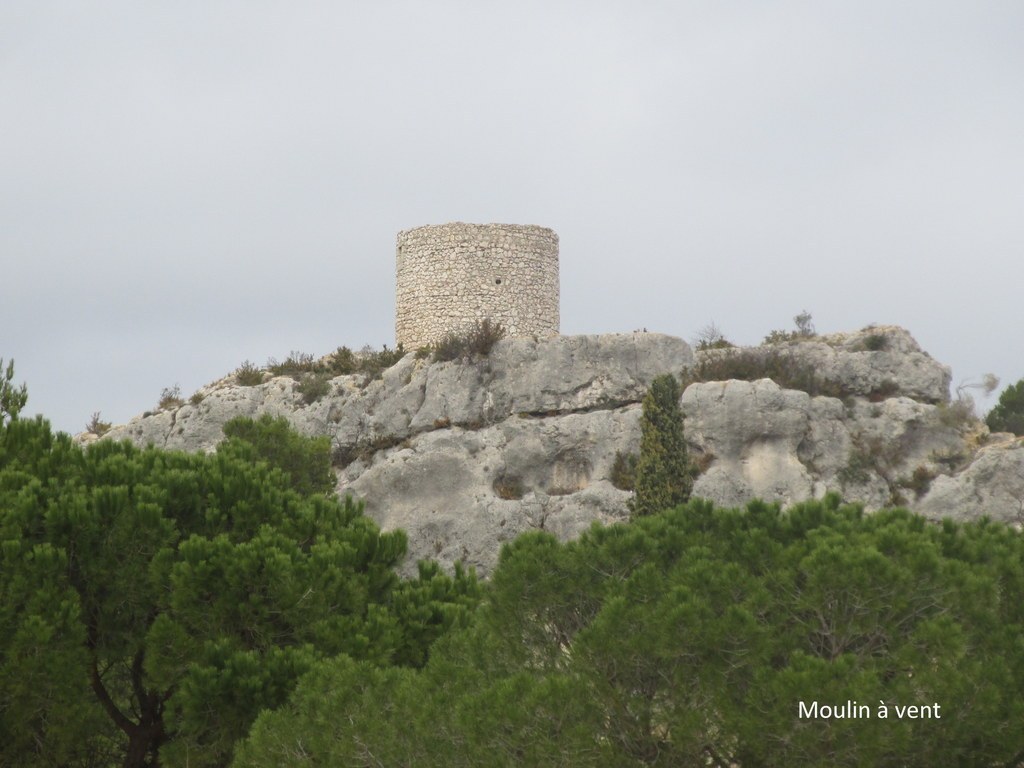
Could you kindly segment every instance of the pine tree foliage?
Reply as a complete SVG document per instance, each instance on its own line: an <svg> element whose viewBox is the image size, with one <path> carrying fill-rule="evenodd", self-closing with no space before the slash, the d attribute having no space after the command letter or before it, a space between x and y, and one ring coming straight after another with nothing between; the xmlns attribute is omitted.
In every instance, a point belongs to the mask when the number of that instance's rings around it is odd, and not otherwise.
<svg viewBox="0 0 1024 768"><path fill-rule="evenodd" d="M23 383L19 388L13 384L14 374L14 361L10 359L5 370L3 358L0 358L0 424L17 417L27 402L27 388Z"/></svg>
<svg viewBox="0 0 1024 768"><path fill-rule="evenodd" d="M336 480L331 468L330 442L327 437L309 438L298 434L284 417L275 417L265 414L257 420L245 417L237 417L224 424L223 431L227 440L219 446L219 452L224 453L230 452L250 461L262 461L285 472L292 487L301 494L320 494L333 492Z"/></svg>
<svg viewBox="0 0 1024 768"><path fill-rule="evenodd" d="M262 714L237 752L234 768L295 768L314 765L461 767L541 765L604 766L902 766L1020 766L1024 760L1024 605L1024 538L1020 532L990 522L935 525L898 508L867 515L830 497L786 510L755 501L742 510L722 510L700 500L623 525L589 530L579 541L562 544L543 531L522 536L505 548L475 623L442 639L422 670L386 668L341 657L314 666L285 706ZM800 717L799 702L835 706L853 702L871 707L870 718ZM927 705L929 716L901 718L895 708Z"/></svg>
<svg viewBox="0 0 1024 768"><path fill-rule="evenodd" d="M996 406L987 414L986 423L992 432L1010 432L1019 436L1024 435L1024 378L1014 384L1010 385L1002 392Z"/></svg>
<svg viewBox="0 0 1024 768"><path fill-rule="evenodd" d="M640 453L635 472L635 495L630 501L630 508L634 517L653 514L686 502L690 497L693 481L693 472L689 459L684 436L682 415L679 405L681 394L679 382L674 376L667 374L654 378L642 404Z"/></svg>
<svg viewBox="0 0 1024 768"><path fill-rule="evenodd" d="M94 768L158 766L225 766L258 713L283 704L300 676L320 660L338 655L379 666L424 664L433 641L467 617L477 598L476 580L462 572L453 579L426 565L414 581L401 582L394 569L407 549L403 532L382 533L351 499L328 498L310 477L296 476L294 460L312 450L297 434L286 433L275 457L286 470L252 459L260 445L258 424L254 446L237 435L214 455L186 454L103 440L83 449L36 417L0 424L0 765Z"/></svg>

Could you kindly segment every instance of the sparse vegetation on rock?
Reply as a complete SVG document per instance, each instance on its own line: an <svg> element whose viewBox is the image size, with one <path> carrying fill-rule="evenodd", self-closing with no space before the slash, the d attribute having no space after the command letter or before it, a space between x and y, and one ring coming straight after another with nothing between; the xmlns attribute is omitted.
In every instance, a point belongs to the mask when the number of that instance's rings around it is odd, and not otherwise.
<svg viewBox="0 0 1024 768"><path fill-rule="evenodd" d="M330 392L330 378L329 374L323 373L306 373L300 378L295 390L301 395L304 403L311 404L319 400Z"/></svg>
<svg viewBox="0 0 1024 768"><path fill-rule="evenodd" d="M695 339L695 348L700 351L731 348L736 346L727 339L723 333L713 321L703 327L699 330Z"/></svg>
<svg viewBox="0 0 1024 768"><path fill-rule="evenodd" d="M234 372L235 381L241 386L255 386L261 384L264 380L266 375L264 371L246 359Z"/></svg>
<svg viewBox="0 0 1024 768"><path fill-rule="evenodd" d="M185 402L181 396L180 385L176 384L171 387L164 388L161 392L157 407L160 411L171 410L182 407Z"/></svg>
<svg viewBox="0 0 1024 768"><path fill-rule="evenodd" d="M609 476L609 480L617 489L625 491L635 491L636 471L638 455L634 453L625 453L617 450Z"/></svg>
<svg viewBox="0 0 1024 768"><path fill-rule="evenodd" d="M108 432L112 425L112 423L101 420L99 411L93 413L89 422L87 423L85 428L87 432L94 434L98 436L102 436Z"/></svg>
<svg viewBox="0 0 1024 768"><path fill-rule="evenodd" d="M815 337L816 333L811 314L805 310L794 317L795 329L791 331L777 330L771 331L765 338L763 344L775 344L793 341L807 340Z"/></svg>
<svg viewBox="0 0 1024 768"><path fill-rule="evenodd" d="M475 322L467 331L460 333L449 333L433 347L433 355L435 360L440 362L454 360L466 357L484 357L488 355L495 344L505 336L506 332L503 326L488 319Z"/></svg>

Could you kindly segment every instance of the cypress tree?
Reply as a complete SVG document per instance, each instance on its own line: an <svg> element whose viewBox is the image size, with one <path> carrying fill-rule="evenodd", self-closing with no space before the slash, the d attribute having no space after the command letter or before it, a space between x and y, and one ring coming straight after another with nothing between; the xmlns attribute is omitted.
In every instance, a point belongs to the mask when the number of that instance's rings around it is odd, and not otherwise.
<svg viewBox="0 0 1024 768"><path fill-rule="evenodd" d="M634 517L649 515L680 505L688 500L692 489L693 479L684 436L682 415L679 405L681 393L679 384L674 376L667 374L655 378L643 401L640 456L636 467L635 494L630 501L630 509Z"/></svg>

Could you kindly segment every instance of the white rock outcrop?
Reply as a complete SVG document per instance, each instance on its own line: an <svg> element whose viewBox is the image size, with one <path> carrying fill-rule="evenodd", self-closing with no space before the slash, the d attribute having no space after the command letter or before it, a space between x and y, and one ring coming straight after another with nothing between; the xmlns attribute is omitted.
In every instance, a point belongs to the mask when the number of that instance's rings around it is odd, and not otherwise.
<svg viewBox="0 0 1024 768"><path fill-rule="evenodd" d="M235 416L283 415L303 434L331 436L337 460L338 490L364 499L367 512L386 529L405 528L410 538L409 572L418 558L432 558L449 567L459 559L486 575L494 566L502 544L525 530L544 529L568 540L592 525L626 519L629 493L611 484L616 454L639 450L641 400L654 376L666 373L692 376L702 363L724 354L773 355L812 366L836 397L783 388L770 379L690 383L681 398L688 444L701 471L693 492L721 504L736 505L757 497L787 505L835 491L872 509L903 502L934 518L987 514L1005 520L1019 520L1024 488L1024 449L1013 439L977 451L985 436L978 422L948 402L949 369L931 359L901 327L874 327L858 331L733 351L693 352L681 338L645 333L502 340L486 358L435 363L410 354L372 381L362 374L332 378L328 395L307 406L291 377L276 377L256 386L238 386L230 376L201 390L199 403L139 417L111 430L108 437L186 450L211 450L222 438L221 425Z"/></svg>
<svg viewBox="0 0 1024 768"><path fill-rule="evenodd" d="M927 493L916 506L916 510L925 516L937 519L948 517L961 521L986 516L993 520L1024 526L1024 438L1011 439L981 449L964 470L952 476L946 475L935 477Z"/></svg>

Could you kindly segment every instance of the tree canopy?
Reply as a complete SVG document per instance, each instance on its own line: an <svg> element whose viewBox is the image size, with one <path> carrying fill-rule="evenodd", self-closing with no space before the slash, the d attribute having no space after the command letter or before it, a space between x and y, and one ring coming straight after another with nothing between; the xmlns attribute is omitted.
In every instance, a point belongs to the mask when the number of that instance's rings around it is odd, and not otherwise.
<svg viewBox="0 0 1024 768"><path fill-rule="evenodd" d="M1024 379L1020 379L1016 384L1009 385L1001 394L997 403L987 415L985 421L992 432L1011 432L1019 436L1024 435Z"/></svg>
<svg viewBox="0 0 1024 768"><path fill-rule="evenodd" d="M561 544L545 532L525 535L506 547L474 625L444 638L422 670L384 669L342 657L324 663L305 677L286 706L262 714L236 755L235 768L270 768L327 765L507 766L534 765L610 766L850 766L1021 765L1024 760L1024 603L1024 546L1020 533L993 523L933 525L901 509L868 515L831 497L783 510L757 502L741 510L722 510L700 500L623 525L593 529L576 542ZM871 716L836 718L833 710L868 705Z"/></svg>
<svg viewBox="0 0 1024 768"><path fill-rule="evenodd" d="M432 566L422 565L418 579L402 582L393 570L407 547L403 532L381 533L352 500L329 499L316 475L296 471L296 458L318 454L318 447L272 421L241 424L215 455L185 454L103 440L83 449L41 419L13 419L0 426L0 766L226 766L235 745L261 710L283 704L298 678L319 660L339 655L371 665L422 665L436 637L467 616L477 594L476 580L460 571L453 580ZM274 456L265 448L278 436Z"/></svg>
<svg viewBox="0 0 1024 768"><path fill-rule="evenodd" d="M19 387L14 385L14 361L10 359L5 369L3 358L0 358L0 425L12 418L16 418L27 402L27 387L23 384Z"/></svg>

